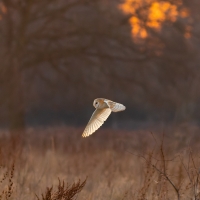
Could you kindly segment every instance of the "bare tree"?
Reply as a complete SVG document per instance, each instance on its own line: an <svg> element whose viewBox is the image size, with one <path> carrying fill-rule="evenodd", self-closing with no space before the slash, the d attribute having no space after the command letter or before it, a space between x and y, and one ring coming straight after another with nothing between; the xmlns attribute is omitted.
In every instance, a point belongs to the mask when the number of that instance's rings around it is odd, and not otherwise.
<svg viewBox="0 0 200 200"><path fill-rule="evenodd" d="M47 83L48 87L56 92L56 81L63 78L67 84L75 85L77 90L81 93L82 84L91 85L92 77L88 76L94 76L96 86L104 81L98 78L99 74L102 78L105 72L101 73L102 61L100 60L112 61L117 58L117 61L131 62L135 59L130 52L137 52L136 48L130 44L130 36L127 41L122 40L128 35L123 33L125 37L122 37L122 30L119 29L120 23L115 24L110 19L106 24L105 21L106 16L104 10L99 9L100 1L92 2L86 0L82 1L78 0L64 1L39 1L27 0L29 1L1 0L1 19L0 23L1 45L1 78L1 96L2 103L8 112L9 122L11 129L23 129L25 125L25 112L33 97L29 94L33 86L37 89L36 95L40 95L41 81ZM41 80L33 84L36 79ZM124 44L125 49L120 50ZM116 13L114 19L118 19ZM70 86L66 88L70 91ZM117 33L117 29L121 34ZM85 92L81 95L84 96Z"/></svg>
<svg viewBox="0 0 200 200"><path fill-rule="evenodd" d="M191 68L191 62L195 57L189 45L188 39L184 37L185 27L188 23L180 18L172 22L163 22L162 30L156 31L150 27L146 27L149 36L139 42L132 39L131 30L129 20L132 15L125 15L118 8L119 1L113 1L99 0L95 1L83 0L49 0L38 1L30 0L0 0L1 9L0 18L0 43L1 47L0 52L0 102L7 115L11 129L23 129L25 125L25 115L28 109L40 104L42 99L44 106L53 99L60 104L62 98L58 97L58 93L66 93L65 102L81 106L92 97L109 93L113 97L125 98L130 97L136 102L142 102L143 98L149 105L170 107L178 105L181 99L188 98L185 88L189 89L191 80L196 71L197 67ZM151 4L145 4L137 7L135 15L145 22L147 15Z"/></svg>

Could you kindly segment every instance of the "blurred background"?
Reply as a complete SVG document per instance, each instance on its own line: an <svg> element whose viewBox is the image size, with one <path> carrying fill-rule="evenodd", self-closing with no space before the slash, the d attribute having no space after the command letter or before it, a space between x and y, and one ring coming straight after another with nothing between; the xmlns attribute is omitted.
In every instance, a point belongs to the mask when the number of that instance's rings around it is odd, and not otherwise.
<svg viewBox="0 0 200 200"><path fill-rule="evenodd" d="M87 123L94 109L92 105L94 98L103 97L123 104L127 107L127 111L110 116L104 127L133 129L150 124L169 123L198 123L200 116L200 109L199 105L200 99L200 55L200 0L111 0L10 0L0 0L0 127L7 127L13 130L22 129L28 126L40 126L57 125L82 126Z"/></svg>

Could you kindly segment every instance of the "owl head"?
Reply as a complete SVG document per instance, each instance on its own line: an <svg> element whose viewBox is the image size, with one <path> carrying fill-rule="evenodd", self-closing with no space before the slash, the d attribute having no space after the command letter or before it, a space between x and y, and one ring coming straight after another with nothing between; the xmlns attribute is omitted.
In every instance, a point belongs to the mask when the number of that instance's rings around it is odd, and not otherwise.
<svg viewBox="0 0 200 200"><path fill-rule="evenodd" d="M95 99L93 103L93 106L97 109L99 107L100 103L98 100L99 99Z"/></svg>

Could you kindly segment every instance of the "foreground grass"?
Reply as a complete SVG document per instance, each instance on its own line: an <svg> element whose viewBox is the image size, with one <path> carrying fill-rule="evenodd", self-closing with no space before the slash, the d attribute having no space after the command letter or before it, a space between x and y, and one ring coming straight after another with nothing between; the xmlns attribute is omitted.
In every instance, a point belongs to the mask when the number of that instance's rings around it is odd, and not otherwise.
<svg viewBox="0 0 200 200"><path fill-rule="evenodd" d="M7 132L2 130L0 134L0 195L0 199L18 199L31 200L42 199L46 200L73 199L93 199L97 200L108 199L118 200L127 199L135 199L139 200L152 199L200 199L199 193L200 189L199 180L199 164L200 148L199 144L200 140L199 131L197 127L185 128L186 127L170 130L166 130L165 137L158 131L154 130L154 135L148 130L127 132L123 131L118 131L102 130L90 137L85 139L81 138L82 129L62 127L52 128L28 129L26 135L21 138L10 136ZM73 193L73 186L78 188L77 192ZM68 194L73 194L70 199ZM86 176L87 180L85 185Z"/></svg>

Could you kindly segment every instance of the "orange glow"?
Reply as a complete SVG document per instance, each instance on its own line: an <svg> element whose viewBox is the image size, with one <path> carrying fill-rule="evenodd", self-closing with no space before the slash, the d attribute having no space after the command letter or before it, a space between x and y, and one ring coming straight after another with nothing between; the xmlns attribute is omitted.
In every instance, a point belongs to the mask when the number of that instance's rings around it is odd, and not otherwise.
<svg viewBox="0 0 200 200"><path fill-rule="evenodd" d="M7 11L7 10L6 6L2 3L0 3L0 20L2 20L2 14L1 13L5 14Z"/></svg>
<svg viewBox="0 0 200 200"><path fill-rule="evenodd" d="M129 14L134 14L135 12L135 10L132 4L133 4L133 0L125 0L127 1L123 4L120 4L119 7L122 11L123 10L124 13Z"/></svg>
<svg viewBox="0 0 200 200"><path fill-rule="evenodd" d="M141 23L140 25L140 20L136 17L131 17L129 21L131 25L132 29L132 35L135 37L145 38L147 37L147 33L145 28L142 28Z"/></svg>
<svg viewBox="0 0 200 200"><path fill-rule="evenodd" d="M1 12L5 14L7 11L7 10L6 6L2 3L0 3L0 8Z"/></svg>
<svg viewBox="0 0 200 200"><path fill-rule="evenodd" d="M184 37L188 39L189 37L190 39L191 35L192 27L190 26L186 26L186 28L185 32Z"/></svg>
<svg viewBox="0 0 200 200"><path fill-rule="evenodd" d="M189 38L191 37L191 33L187 32L184 34L184 37L188 39Z"/></svg>
<svg viewBox="0 0 200 200"><path fill-rule="evenodd" d="M160 29L163 22L168 19L168 20L172 21L176 21L177 16L178 14L176 6L172 5L168 2L153 2L149 10L148 19L147 25L152 28Z"/></svg>
<svg viewBox="0 0 200 200"><path fill-rule="evenodd" d="M121 9L125 14L129 14L134 15L130 18L129 22L131 26L132 30L132 34L133 38L145 38L148 36L147 29L148 27L151 28L155 29L159 31L161 29L163 22L168 21L174 22L176 21L178 16L184 17L188 17L189 13L187 9L183 9L180 11L178 11L178 5L174 5L169 2L165 1L160 2L156 2L152 0L140 1L142 0L125 0L125 2L124 3L119 5L119 9ZM136 15L136 11L139 7L139 10L141 7L141 11L140 16L144 17L144 19L139 19ZM144 11L143 6L146 7L148 2L148 9ZM187 33L187 38L188 36L188 31L186 31Z"/></svg>
<svg viewBox="0 0 200 200"><path fill-rule="evenodd" d="M189 16L189 12L188 9L182 9L180 12L181 17L184 18Z"/></svg>

